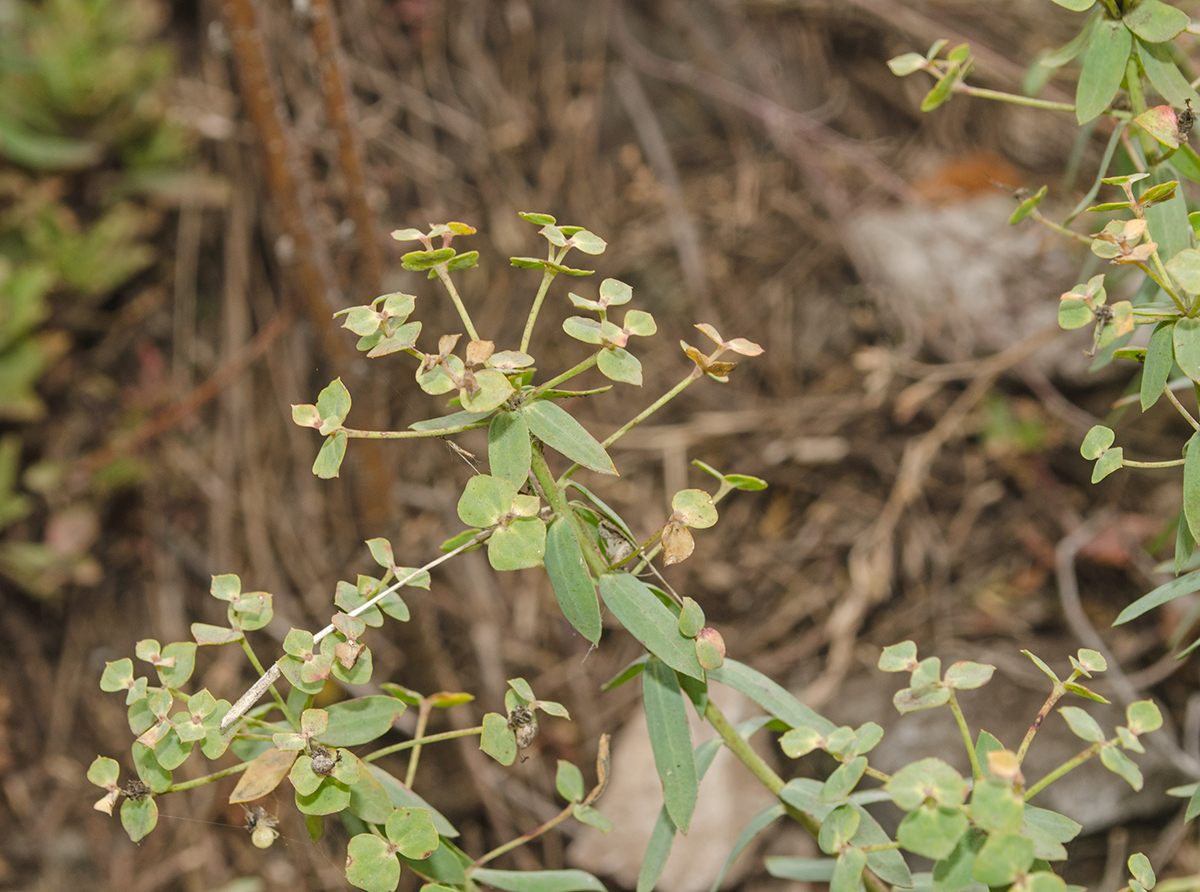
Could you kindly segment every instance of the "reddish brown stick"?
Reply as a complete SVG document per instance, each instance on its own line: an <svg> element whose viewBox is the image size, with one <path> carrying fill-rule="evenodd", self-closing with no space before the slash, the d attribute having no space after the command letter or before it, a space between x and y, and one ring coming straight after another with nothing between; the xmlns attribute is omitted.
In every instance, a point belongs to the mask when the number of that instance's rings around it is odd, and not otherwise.
<svg viewBox="0 0 1200 892"><path fill-rule="evenodd" d="M383 272L383 263L375 220L367 201L367 185L364 169L362 144L352 123L352 96L345 73L346 68L338 38L337 23L332 0L310 0L310 31L317 51L319 80L330 125L337 136L339 164L346 183L346 203L351 218L354 222L361 259L360 280L367 300L378 292Z"/></svg>

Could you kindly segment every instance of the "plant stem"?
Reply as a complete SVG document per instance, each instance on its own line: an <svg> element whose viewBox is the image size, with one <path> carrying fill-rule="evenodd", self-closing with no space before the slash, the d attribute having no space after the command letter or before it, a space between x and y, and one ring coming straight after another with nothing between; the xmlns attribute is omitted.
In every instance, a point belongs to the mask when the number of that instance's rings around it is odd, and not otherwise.
<svg viewBox="0 0 1200 892"><path fill-rule="evenodd" d="M251 765L249 760L230 767L199 778L172 784L159 795L176 792L193 788L245 771Z"/></svg>
<svg viewBox="0 0 1200 892"><path fill-rule="evenodd" d="M1070 112L1075 112L1075 105L1070 103L1056 102L983 88L971 86L960 82L955 88L955 92L964 94L1019 105L1047 110Z"/></svg>
<svg viewBox="0 0 1200 892"><path fill-rule="evenodd" d="M480 340L472 321L448 273L447 265L443 263L435 266L434 268L438 277L448 292L469 335L472 340Z"/></svg>
<svg viewBox="0 0 1200 892"><path fill-rule="evenodd" d="M505 853L521 846L543 834L564 821L571 816L575 807L575 803L570 803L562 811L533 830L494 849L482 856L470 865L466 870L468 877L476 869Z"/></svg>
<svg viewBox="0 0 1200 892"><path fill-rule="evenodd" d="M1162 275L1144 262L1138 262L1134 264L1156 283L1162 290L1168 294L1183 315L1190 315L1190 309L1176 293L1168 283L1169 279L1155 250L1153 259L1161 271Z"/></svg>
<svg viewBox="0 0 1200 892"><path fill-rule="evenodd" d="M405 785L411 789L413 785L422 749L422 739L426 729L429 716L432 709L432 705L428 698L423 698L419 706L419 712L414 737L415 744L412 748L406 773Z"/></svg>
<svg viewBox="0 0 1200 892"><path fill-rule="evenodd" d="M490 419L487 419L455 427L430 430L382 431L368 431L345 428L339 429L350 438L375 439L379 440L386 439L393 440L442 437L488 426Z"/></svg>
<svg viewBox="0 0 1200 892"><path fill-rule="evenodd" d="M1064 695L1066 691L1064 684L1056 681L1053 689L1029 728L1017 753L1018 764L1022 762L1036 734L1052 708Z"/></svg>
<svg viewBox="0 0 1200 892"><path fill-rule="evenodd" d="M286 702L273 683L268 688L270 694L283 713L289 724L294 728L299 728L299 723L287 706ZM257 657L249 643L244 636L239 642L255 670L261 677L266 674L262 664Z"/></svg>
<svg viewBox="0 0 1200 892"><path fill-rule="evenodd" d="M1060 234L1086 244L1091 245L1092 239L1086 235L1075 232L1047 218L1035 207L1030 214L1031 218L1043 225Z"/></svg>
<svg viewBox="0 0 1200 892"><path fill-rule="evenodd" d="M972 768L973 778L978 779L983 777L983 772L971 737L971 733L953 689L949 690L950 697L948 702L962 735Z"/></svg>
<svg viewBox="0 0 1200 892"><path fill-rule="evenodd" d="M821 825L819 821L779 797L786 784L738 733L710 698L704 714L705 718L718 733L727 747L784 806L787 813L815 838L819 835ZM864 872L862 878L867 892L888 892L889 887L868 870Z"/></svg>
<svg viewBox="0 0 1200 892"><path fill-rule="evenodd" d="M1122 466L1150 469L1156 469L1180 466L1185 465L1185 459L1172 460L1152 462L1145 462L1123 459Z"/></svg>
<svg viewBox="0 0 1200 892"><path fill-rule="evenodd" d="M610 445L660 409L667 403L700 377L703 373L696 367L692 372L640 413L604 440L601 445L607 449ZM563 485L582 467L575 462L558 479L559 485Z"/></svg>
<svg viewBox="0 0 1200 892"><path fill-rule="evenodd" d="M593 354L570 369L551 379L539 385L529 396L526 401L531 401L538 398L544 393L559 384L587 370L596 364L599 353Z"/></svg>
<svg viewBox="0 0 1200 892"><path fill-rule="evenodd" d="M1168 385L1163 389L1167 397L1181 414L1195 430L1200 430L1200 423L1191 415L1174 394L1170 386Z"/></svg>
<svg viewBox="0 0 1200 892"><path fill-rule="evenodd" d="M539 442L535 441L531 456L531 468L544 495L558 517L568 522L581 548L585 561L593 575L598 577L609 571L607 564L596 543L587 532L580 518L570 507L563 491L555 480L545 459Z"/></svg>
<svg viewBox="0 0 1200 892"><path fill-rule="evenodd" d="M1048 774L1026 791L1023 801L1027 802L1043 789L1072 770L1078 767L1100 751L1104 744L1103 742L1097 742L1070 759Z"/></svg>
<svg viewBox="0 0 1200 892"><path fill-rule="evenodd" d="M542 281L530 311L519 348L521 352L527 352L531 339L536 320L549 287L551 283L557 275L556 271L545 268Z"/></svg>
<svg viewBox="0 0 1200 892"><path fill-rule="evenodd" d="M381 749L361 757L363 762L370 762L387 755L426 744L475 735L482 734L483 726L478 726L471 728L444 732L426 737L407 741L387 747Z"/></svg>

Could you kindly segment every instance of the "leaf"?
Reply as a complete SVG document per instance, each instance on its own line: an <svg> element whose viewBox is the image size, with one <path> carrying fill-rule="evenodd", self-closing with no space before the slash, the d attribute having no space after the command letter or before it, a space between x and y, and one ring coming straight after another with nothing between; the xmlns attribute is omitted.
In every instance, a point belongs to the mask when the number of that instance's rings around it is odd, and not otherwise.
<svg viewBox="0 0 1200 892"><path fill-rule="evenodd" d="M913 762L897 771L885 784L885 788L898 807L906 811L913 811L929 800L942 807L957 808L966 800L967 785L958 771L940 759L930 757Z"/></svg>
<svg viewBox="0 0 1200 892"><path fill-rule="evenodd" d="M786 813L784 806L778 802L767 807L750 820L735 842L722 868L713 883L710 892L718 892L729 870L737 858L757 835Z"/></svg>
<svg viewBox="0 0 1200 892"><path fill-rule="evenodd" d="M867 862L867 855L861 848L851 848L838 855L833 872L830 879L830 892L858 892L861 885L862 874Z"/></svg>
<svg viewBox="0 0 1200 892"><path fill-rule="evenodd" d="M1156 0L1141 0L1121 17L1127 28L1140 38L1148 43L1163 43L1174 39L1188 27L1189 17L1183 11Z"/></svg>
<svg viewBox="0 0 1200 892"><path fill-rule="evenodd" d="M681 521L690 527L700 529L710 528L716 523L718 518L717 511L710 495L702 490L694 489L679 491L672 499L672 509Z"/></svg>
<svg viewBox="0 0 1200 892"><path fill-rule="evenodd" d="M139 800L127 797L121 806L120 813L122 825L132 842L138 843L153 830L156 825L158 817L158 810L156 802L153 796L146 796Z"/></svg>
<svg viewBox="0 0 1200 892"><path fill-rule="evenodd" d="M326 730L313 738L316 742L335 747L357 746L373 741L387 732L406 708L403 702L393 697L384 695L374 695L338 702L325 708L328 718L328 724Z"/></svg>
<svg viewBox="0 0 1200 892"><path fill-rule="evenodd" d="M664 790L664 804L675 826L686 835L696 803L698 783L690 731L682 692L673 669L657 658L651 658L647 663L642 677L646 719L656 766Z"/></svg>
<svg viewBox="0 0 1200 892"><path fill-rule="evenodd" d="M828 883L832 878L837 863L835 859L827 858L810 858L790 856L775 856L764 859L764 865L771 876L783 879L804 882Z"/></svg>
<svg viewBox="0 0 1200 892"><path fill-rule="evenodd" d="M351 396L339 377L328 385L320 392L316 405L318 414L325 425L329 425L333 429L339 427L346 417L351 407Z"/></svg>
<svg viewBox="0 0 1200 892"><path fill-rule="evenodd" d="M1018 875L1028 871L1034 860L1033 844L1031 840L1017 833L991 833L976 856L973 871L974 879L989 886L1005 886L1012 883Z"/></svg>
<svg viewBox="0 0 1200 892"><path fill-rule="evenodd" d="M599 473L616 476L617 472L609 456L599 442L568 413L557 404L544 400L538 400L519 409L534 436L566 457L582 466Z"/></svg>
<svg viewBox="0 0 1200 892"><path fill-rule="evenodd" d="M948 687L958 690L965 690L974 689L982 686L990 680L995 670L994 666L966 661L961 661L953 664L945 671L944 682Z"/></svg>
<svg viewBox="0 0 1200 892"><path fill-rule="evenodd" d="M1115 97L1124 76L1126 63L1132 48L1132 35L1122 22L1102 18L1096 23L1087 47L1083 53L1082 65L1076 97L1076 115L1078 124L1084 124L1101 114Z"/></svg>
<svg viewBox="0 0 1200 892"><path fill-rule="evenodd" d="M1027 218L1046 196L1048 190L1048 186L1043 185L1035 194L1023 200L1012 213L1008 221L1010 225L1015 225Z"/></svg>
<svg viewBox="0 0 1200 892"><path fill-rule="evenodd" d="M1115 433L1108 427L1101 425L1095 425L1087 433L1080 447L1080 453L1085 459L1092 460L1099 458L1110 448L1115 439Z"/></svg>
<svg viewBox="0 0 1200 892"><path fill-rule="evenodd" d="M395 810L387 820L385 830L388 839L399 848L400 854L407 859L425 860L439 847L439 839L429 811L418 807L403 807Z"/></svg>
<svg viewBox="0 0 1200 892"><path fill-rule="evenodd" d="M1183 480L1183 510L1194 540L1197 538L1200 530L1200 430L1191 436L1186 445L1186 449Z"/></svg>
<svg viewBox="0 0 1200 892"><path fill-rule="evenodd" d="M474 881L508 892L605 892L605 887L597 878L584 871L575 869L532 871L525 872L479 868L470 873Z"/></svg>
<svg viewBox="0 0 1200 892"><path fill-rule="evenodd" d="M271 747L252 760L250 765L242 775L229 798L231 804L256 800L272 792L288 774L298 754L296 751L282 751Z"/></svg>
<svg viewBox="0 0 1200 892"><path fill-rule="evenodd" d="M1189 99L1195 104L1198 100L1197 95L1172 58L1168 47L1164 44L1148 43L1139 38L1135 41L1142 66L1155 90L1174 106L1183 108Z"/></svg>
<svg viewBox="0 0 1200 892"><path fill-rule="evenodd" d="M386 840L369 833L363 833L353 837L348 844L345 871L346 878L354 886L367 892L394 892L399 883L400 873L400 863Z"/></svg>
<svg viewBox="0 0 1200 892"><path fill-rule="evenodd" d="M487 542L489 564L496 570L503 571L522 569L540 566L544 559L546 528L544 522L539 517L525 517L516 519L507 524L497 527Z"/></svg>
<svg viewBox="0 0 1200 892"><path fill-rule="evenodd" d="M1118 470L1123 466L1123 448L1119 447L1107 451L1096 461L1091 478L1093 484L1097 483Z"/></svg>
<svg viewBox="0 0 1200 892"><path fill-rule="evenodd" d="M1038 64L1050 68L1058 68L1073 60L1085 47L1090 36L1090 32L1095 22L1095 17L1090 17L1085 25L1073 39L1063 46L1038 57ZM1086 0L1089 6L1096 0Z"/></svg>
<svg viewBox="0 0 1200 892"><path fill-rule="evenodd" d="M468 480L458 504L458 517L469 526L484 528L494 525L505 515L512 510L514 500L517 494L517 487L507 480L489 475L476 475Z"/></svg>
<svg viewBox="0 0 1200 892"><path fill-rule="evenodd" d="M727 659L719 670L709 670L709 679L733 688L744 694L772 715L793 727L812 727L824 736L829 736L835 729L833 723L803 704L784 688L763 674L735 660Z"/></svg>
<svg viewBox="0 0 1200 892"><path fill-rule="evenodd" d="M529 428L522 415L514 412L500 411L493 418L488 430L488 449L489 469L493 476L506 480L519 488L527 481L531 463L531 453Z"/></svg>
<svg viewBox="0 0 1200 892"><path fill-rule="evenodd" d="M621 346L602 349L597 356L597 367L602 374L612 380L637 386L642 386L643 381L642 366L639 360Z"/></svg>
<svg viewBox="0 0 1200 892"><path fill-rule="evenodd" d="M517 752L517 745L514 733L509 727L507 718L497 713L489 713L484 716L483 725L479 748L498 762L504 766L512 765L515 760Z"/></svg>
<svg viewBox="0 0 1200 892"><path fill-rule="evenodd" d="M452 824L439 812L422 798L385 770L374 764L366 764L368 772L383 785L393 806L397 808L408 807L419 807L429 811L435 826L440 836L446 838L457 838L459 834Z"/></svg>
<svg viewBox="0 0 1200 892"><path fill-rule="evenodd" d="M403 268L410 271L422 271L429 270L441 263L445 263L454 257L456 252L452 248L447 247L439 249L426 251L415 251L404 254L401 259Z"/></svg>
<svg viewBox="0 0 1200 892"><path fill-rule="evenodd" d="M552 522L547 532L543 562L561 610L572 626L592 644L598 644L601 634L601 615L594 582L588 572L580 546L568 521L562 517Z"/></svg>
<svg viewBox="0 0 1200 892"><path fill-rule="evenodd" d="M1065 706L1060 708L1060 712L1074 734L1082 739L1091 743L1103 742L1107 737L1094 718L1086 712L1078 707Z"/></svg>
<svg viewBox="0 0 1200 892"><path fill-rule="evenodd" d="M959 65L953 63L944 75L936 82L934 87L926 94L920 105L920 110L927 113L937 108L951 97L954 87L959 81L961 77L961 69Z"/></svg>
<svg viewBox="0 0 1200 892"><path fill-rule="evenodd" d="M1157 607L1177 598L1192 594L1200 590L1200 570L1195 570L1168 582L1154 589L1125 608L1114 621L1112 625L1120 625L1130 621ZM1190 528L1190 524L1181 517L1181 525ZM1185 468L1185 485L1188 483Z"/></svg>
<svg viewBox="0 0 1200 892"><path fill-rule="evenodd" d="M677 618L645 585L627 572L606 573L600 577L600 593L609 609L625 628L653 654L674 669L699 680L704 680L705 674L697 659L693 641L679 634Z"/></svg>
<svg viewBox="0 0 1200 892"><path fill-rule="evenodd" d="M581 802L585 794L584 780L580 769L572 763L560 758L557 762L556 777L556 790L567 802Z"/></svg>
<svg viewBox="0 0 1200 892"><path fill-rule="evenodd" d="M322 479L330 479L339 476L340 466L344 458L347 436L344 431L337 431L326 439L312 467L312 473Z"/></svg>
<svg viewBox="0 0 1200 892"><path fill-rule="evenodd" d="M903 77L922 69L926 61L923 55L916 53L906 53L888 60L887 64L892 73L898 76Z"/></svg>
<svg viewBox="0 0 1200 892"><path fill-rule="evenodd" d="M1140 388L1140 402L1143 413L1155 404L1163 392L1174 364L1173 323L1160 322L1153 329L1148 344Z"/></svg>

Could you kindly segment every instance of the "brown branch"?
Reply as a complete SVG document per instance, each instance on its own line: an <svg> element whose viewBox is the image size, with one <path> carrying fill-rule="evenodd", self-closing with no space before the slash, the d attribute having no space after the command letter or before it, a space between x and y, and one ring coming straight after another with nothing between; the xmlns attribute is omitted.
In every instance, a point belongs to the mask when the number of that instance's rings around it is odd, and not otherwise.
<svg viewBox="0 0 1200 892"><path fill-rule="evenodd" d="M344 305L325 243L317 238L310 211L312 200L308 177L285 121L284 107L254 5L254 0L219 0L231 41L237 70L239 89L245 111L258 136L264 159L268 191L280 229L291 239L290 257L294 284L300 295L304 310L334 375L346 375L351 387L367 398L361 401L370 428L382 427L381 405L371 392L358 355L331 322L332 313ZM354 488L366 528L378 528L387 516L392 475L378 443L362 445L363 479L355 479Z"/></svg>
<svg viewBox="0 0 1200 892"><path fill-rule="evenodd" d="M286 256L280 261L292 268L294 282L324 354L337 369L345 366L350 358L349 348L330 323L333 311L341 308L342 302L327 252L315 236L310 214L311 194L307 178L284 120L284 107L254 5L254 0L219 0L232 45L241 99L247 116L258 135L263 158L268 191L279 228L291 241L290 265Z"/></svg>
<svg viewBox="0 0 1200 892"><path fill-rule="evenodd" d="M317 51L319 80L330 124L337 137L339 164L346 182L346 201L350 216L354 223L360 249L362 265L360 280L368 297L374 296L379 290L383 272L383 262L375 219L367 202L367 186L364 171L362 146L351 120L352 97L345 72L346 68L337 34L337 24L331 0L310 0L310 32Z"/></svg>

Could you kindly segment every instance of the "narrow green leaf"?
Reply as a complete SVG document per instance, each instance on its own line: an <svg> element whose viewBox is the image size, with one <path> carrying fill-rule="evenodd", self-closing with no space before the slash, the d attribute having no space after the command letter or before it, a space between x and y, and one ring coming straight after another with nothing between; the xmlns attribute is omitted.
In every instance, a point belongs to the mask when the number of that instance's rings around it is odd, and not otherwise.
<svg viewBox="0 0 1200 892"><path fill-rule="evenodd" d="M587 569L582 552L569 522L562 517L552 522L547 532L544 557L543 561L561 610L573 627L591 643L598 644L601 633L601 615L594 582Z"/></svg>
<svg viewBox="0 0 1200 892"><path fill-rule="evenodd" d="M1156 588L1129 605L1118 616L1112 625L1119 625L1130 621L1157 607L1177 598L1192 594L1200 590L1200 570L1196 570L1172 580ZM1181 520L1181 526L1190 527L1186 520ZM1186 469L1185 465L1185 485L1187 484Z"/></svg>
<svg viewBox="0 0 1200 892"><path fill-rule="evenodd" d="M709 671L709 678L740 691L774 716L792 727L810 726L825 736L832 734L835 729L834 724L802 703L784 688L763 674L735 660L727 658L720 669Z"/></svg>
<svg viewBox="0 0 1200 892"><path fill-rule="evenodd" d="M476 881L507 892L606 892L605 887L596 877L584 871L575 869L534 871L514 871L479 868L472 872L471 878Z"/></svg>
<svg viewBox="0 0 1200 892"><path fill-rule="evenodd" d="M1090 32L1095 23L1095 16L1089 18L1087 22L1077 35L1066 44L1039 57L1038 64L1050 68L1058 68L1073 60L1085 47L1090 36ZM1090 6L1096 0L1083 0Z"/></svg>
<svg viewBox="0 0 1200 892"><path fill-rule="evenodd" d="M651 892L657 883L671 850L676 830L664 806L660 812L650 836L638 875L635 892Z"/></svg>
<svg viewBox="0 0 1200 892"><path fill-rule="evenodd" d="M1049 187L1044 184L1035 194L1022 201L1010 216L1008 221L1010 225L1015 225L1027 218L1046 196Z"/></svg>
<svg viewBox="0 0 1200 892"><path fill-rule="evenodd" d="M1183 486L1183 506L1186 519L1194 539L1198 538L1200 531L1200 431L1193 434L1186 445Z"/></svg>
<svg viewBox="0 0 1200 892"><path fill-rule="evenodd" d="M1087 47L1083 53L1082 66L1076 98L1076 115L1078 123L1083 124L1093 119L1105 110L1116 95L1124 76L1126 63L1132 48L1132 34L1121 21L1101 19L1094 28Z"/></svg>
<svg viewBox="0 0 1200 892"><path fill-rule="evenodd" d="M1198 100L1197 95L1174 61L1167 46L1160 43L1148 43L1139 38L1136 40L1137 50L1147 77L1158 93L1174 106L1182 108L1189 99L1194 105Z"/></svg>
<svg viewBox="0 0 1200 892"><path fill-rule="evenodd" d="M1181 510L1176 524L1177 528L1174 561L1174 571L1177 575L1181 574L1187 565L1196 547L1196 541L1192 534L1191 529L1182 509Z"/></svg>
<svg viewBox="0 0 1200 892"><path fill-rule="evenodd" d="M576 420L557 404L544 400L538 400L519 409L528 424L530 431L544 443L580 465L598 473L616 476L617 472L608 454L596 439Z"/></svg>
<svg viewBox="0 0 1200 892"><path fill-rule="evenodd" d="M686 834L696 802L698 783L695 761L683 695L673 669L659 659L651 658L646 665L642 678L646 718L657 770L664 789L664 803L675 826Z"/></svg>
<svg viewBox="0 0 1200 892"><path fill-rule="evenodd" d="M608 608L623 626L653 654L678 671L700 680L705 678L704 670L698 662L693 641L679 634L677 618L644 584L627 572L607 573L600 577L600 592Z"/></svg>
<svg viewBox="0 0 1200 892"><path fill-rule="evenodd" d="M784 806L776 802L757 814L745 827L735 842L721 870L711 886L710 892L717 892L737 857L741 854L757 835L786 813Z"/></svg>
<svg viewBox="0 0 1200 892"><path fill-rule="evenodd" d="M936 82L934 87L926 94L921 103L920 108L922 112L929 112L937 108L949 99L953 92L953 88L959 81L961 77L960 65L952 64L944 75Z"/></svg>
<svg viewBox="0 0 1200 892"><path fill-rule="evenodd" d="M1170 372L1174 365L1173 324L1168 322L1161 322L1156 325L1151 334L1147 348L1140 390L1140 401L1143 413L1155 404L1164 391Z"/></svg>

